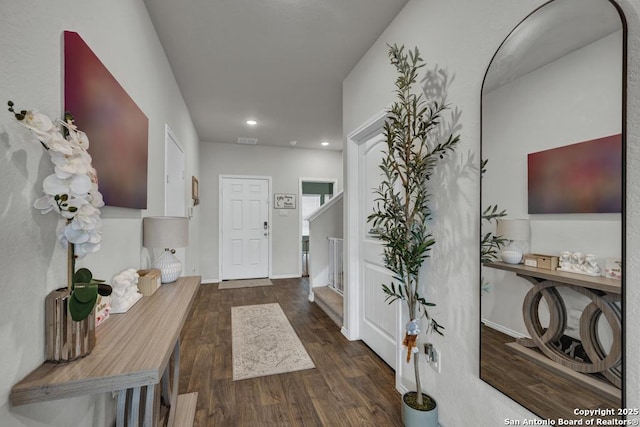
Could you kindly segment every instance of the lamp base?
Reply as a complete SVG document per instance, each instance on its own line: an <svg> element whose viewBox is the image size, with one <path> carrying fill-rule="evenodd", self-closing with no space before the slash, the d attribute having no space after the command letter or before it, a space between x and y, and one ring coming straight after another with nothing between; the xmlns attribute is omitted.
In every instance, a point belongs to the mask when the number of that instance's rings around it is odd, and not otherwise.
<svg viewBox="0 0 640 427"><path fill-rule="evenodd" d="M512 249L508 250L503 250L500 254L501 259L506 263L511 264L520 264L522 261L523 257L523 253L520 251L516 249Z"/></svg>
<svg viewBox="0 0 640 427"><path fill-rule="evenodd" d="M180 276L182 268L180 260L172 254L171 250L165 249L164 253L158 258L154 262L152 266L157 269L161 271L161 283L168 283L176 281Z"/></svg>

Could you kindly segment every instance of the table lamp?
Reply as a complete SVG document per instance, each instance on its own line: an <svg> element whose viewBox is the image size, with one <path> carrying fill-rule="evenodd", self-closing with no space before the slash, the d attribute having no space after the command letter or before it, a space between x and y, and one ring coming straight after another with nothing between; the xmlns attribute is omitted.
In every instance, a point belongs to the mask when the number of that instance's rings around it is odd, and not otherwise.
<svg viewBox="0 0 640 427"><path fill-rule="evenodd" d="M502 249L500 255L503 261L510 264L519 264L522 260L523 256L528 250L530 235L529 219L499 219L496 228L496 236L506 239L510 242Z"/></svg>
<svg viewBox="0 0 640 427"><path fill-rule="evenodd" d="M164 253L153 262L152 267L161 270L161 283L167 283L176 281L180 275L182 268L180 260L174 254L176 248L186 247L188 244L188 218L182 217L159 216L157 217L147 217L143 218L143 246L149 248L164 248Z"/></svg>

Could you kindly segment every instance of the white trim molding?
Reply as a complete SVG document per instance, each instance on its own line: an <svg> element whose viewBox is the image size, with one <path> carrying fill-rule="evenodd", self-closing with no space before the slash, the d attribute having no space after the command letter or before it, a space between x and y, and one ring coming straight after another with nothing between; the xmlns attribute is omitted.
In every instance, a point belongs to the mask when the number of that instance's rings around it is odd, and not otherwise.
<svg viewBox="0 0 640 427"><path fill-rule="evenodd" d="M342 332L349 340L360 340L360 331L359 322L361 310L359 292L361 257L359 246L359 221L362 217L359 206L358 187L359 189L358 147L372 135L381 132L389 113L388 108L379 112L353 131L348 134L346 144L346 154L344 162L344 174L346 181L344 191L344 237L345 241L344 264L346 283L344 297L345 314Z"/></svg>

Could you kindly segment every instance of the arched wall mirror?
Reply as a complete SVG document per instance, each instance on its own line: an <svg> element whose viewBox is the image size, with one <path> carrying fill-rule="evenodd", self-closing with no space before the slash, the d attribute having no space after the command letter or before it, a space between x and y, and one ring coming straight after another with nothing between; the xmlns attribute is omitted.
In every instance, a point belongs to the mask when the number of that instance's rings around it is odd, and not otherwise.
<svg viewBox="0 0 640 427"><path fill-rule="evenodd" d="M481 274L481 321L480 378L544 419L620 418L616 408L623 408L624 373L623 346L624 247L625 113L626 23L615 2L604 0L552 0L531 13L505 39L489 65L482 88L482 159L487 161L482 176L481 194L482 212L505 213L503 217L482 221L482 234L504 239L500 248L493 248L484 241ZM585 417L575 410L615 408Z"/></svg>

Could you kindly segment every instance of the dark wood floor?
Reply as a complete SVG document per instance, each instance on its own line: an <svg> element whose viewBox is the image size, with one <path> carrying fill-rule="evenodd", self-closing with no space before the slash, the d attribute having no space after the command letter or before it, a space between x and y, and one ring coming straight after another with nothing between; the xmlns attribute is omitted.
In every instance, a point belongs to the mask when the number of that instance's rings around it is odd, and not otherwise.
<svg viewBox="0 0 640 427"><path fill-rule="evenodd" d="M481 352L481 378L542 418L555 419L561 418L573 420L582 418L573 414L574 409L597 409L620 408L620 403L608 400L600 395L561 377L521 357L503 344L513 342L513 338L484 325L483 324L481 337L482 341ZM611 419L615 417L604 416L602 417L581 417L587 419L594 418Z"/></svg>
<svg viewBox="0 0 640 427"><path fill-rule="evenodd" d="M341 333L333 321L313 303L308 302L308 282L304 279L273 280L274 286L238 289L218 290L216 284L202 284L192 310L183 330L181 348L180 393L199 392L195 427L221 426L401 426L400 395L394 388L394 371L361 342L350 342ZM232 381L231 307L274 302L279 303L315 364L315 369L237 381Z"/></svg>

